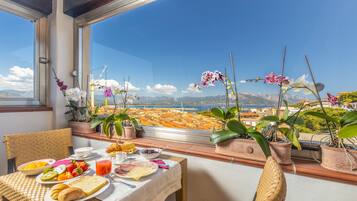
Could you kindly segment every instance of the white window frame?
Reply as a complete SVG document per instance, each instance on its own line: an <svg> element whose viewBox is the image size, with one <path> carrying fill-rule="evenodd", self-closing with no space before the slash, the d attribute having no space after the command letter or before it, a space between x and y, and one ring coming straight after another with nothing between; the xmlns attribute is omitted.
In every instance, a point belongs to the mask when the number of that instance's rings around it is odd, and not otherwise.
<svg viewBox="0 0 357 201"><path fill-rule="evenodd" d="M46 105L48 101L46 96L48 93L46 87L49 81L48 78L49 72L49 61L48 57L49 53L48 47L49 41L49 37L48 22L47 18L43 16L40 12L25 7L21 5L8 0L0 0L0 11L2 11L19 16L34 23L34 29L35 35L34 40L34 53L33 57L34 61L34 98L0 98L0 106L33 106Z"/></svg>

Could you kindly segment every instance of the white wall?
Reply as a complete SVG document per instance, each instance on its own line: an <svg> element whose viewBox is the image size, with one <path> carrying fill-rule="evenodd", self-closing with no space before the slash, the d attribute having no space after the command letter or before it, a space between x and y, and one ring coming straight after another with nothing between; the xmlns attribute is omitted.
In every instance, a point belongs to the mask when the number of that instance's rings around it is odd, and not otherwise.
<svg viewBox="0 0 357 201"><path fill-rule="evenodd" d="M188 201L248 201L252 200L255 192L262 169L243 165L224 162L186 155L178 154L170 152L166 153L183 157L188 158ZM287 180L288 191L286 201L356 201L357 197L357 187L352 185L300 176L286 173L285 175ZM74 147L91 146L97 149L106 147L109 143L101 141L87 139L78 137L73 137Z"/></svg>
<svg viewBox="0 0 357 201"><path fill-rule="evenodd" d="M0 113L0 136L2 141L4 135L16 133L21 132L26 132L46 130L52 129L52 111L44 111L42 112L27 112L5 113ZM7 173L7 163L4 144L0 142L0 160L1 164L0 169L0 175Z"/></svg>
<svg viewBox="0 0 357 201"><path fill-rule="evenodd" d="M73 18L63 13L63 0L53 0L53 12L49 17L50 39L50 66L55 69L58 77L63 80L65 84L72 88L73 84L73 78L71 75L73 68L74 63L73 56L74 58L73 49L73 22L74 24ZM64 98L62 94L58 89L54 80L51 72L50 99L51 105L53 108L53 120L54 128L60 128L67 127L68 124L64 114L66 110Z"/></svg>

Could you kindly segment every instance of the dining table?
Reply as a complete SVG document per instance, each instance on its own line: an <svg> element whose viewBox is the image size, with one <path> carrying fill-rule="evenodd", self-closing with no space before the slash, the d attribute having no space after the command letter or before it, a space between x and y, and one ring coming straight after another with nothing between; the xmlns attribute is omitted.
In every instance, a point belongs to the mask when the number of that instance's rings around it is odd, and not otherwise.
<svg viewBox="0 0 357 201"><path fill-rule="evenodd" d="M185 176L186 168L186 159L184 158L161 154L158 158L165 162L166 168L160 168L153 174L137 180L129 179L125 179L113 176L110 176L110 186L105 191L94 198L90 199L92 201L165 201L168 196L175 194L176 196L176 201L186 201L186 180ZM46 201L45 196L53 185L43 184L36 183L36 176L27 176L18 171L13 173L1 176L0 177L0 199L4 201ZM95 161L108 156L104 149L93 150L94 157L85 161L90 165L91 170L89 174L95 174ZM138 154L129 154L127 159L134 160L148 160ZM114 162L113 164L112 173L116 166Z"/></svg>

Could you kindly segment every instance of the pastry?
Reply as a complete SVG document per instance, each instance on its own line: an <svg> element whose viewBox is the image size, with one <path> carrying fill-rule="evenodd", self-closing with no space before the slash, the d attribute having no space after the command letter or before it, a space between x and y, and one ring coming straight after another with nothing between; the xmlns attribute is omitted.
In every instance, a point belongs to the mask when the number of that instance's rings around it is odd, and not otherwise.
<svg viewBox="0 0 357 201"><path fill-rule="evenodd" d="M65 184L58 184L54 185L50 190L50 193L51 197L53 200L57 200L58 198L59 193L63 190L69 188L69 186Z"/></svg>
<svg viewBox="0 0 357 201"><path fill-rule="evenodd" d="M58 196L58 201L72 201L80 199L86 196L86 195L80 188L74 187L70 187L61 191Z"/></svg>

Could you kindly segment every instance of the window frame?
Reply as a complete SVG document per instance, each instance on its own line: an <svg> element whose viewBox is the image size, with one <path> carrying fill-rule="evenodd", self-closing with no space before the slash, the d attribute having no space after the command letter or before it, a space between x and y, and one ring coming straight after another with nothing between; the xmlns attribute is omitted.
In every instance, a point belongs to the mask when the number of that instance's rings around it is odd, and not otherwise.
<svg viewBox="0 0 357 201"><path fill-rule="evenodd" d="M34 72L34 98L0 98L0 107L13 106L34 106L47 105L48 101L46 95L49 93L47 92L49 69L48 71L49 63L49 50L48 46L49 42L49 38L48 19L42 14L37 11L25 7L19 4L6 0L0 2L0 11L2 11L21 17L25 20L29 20L33 22L34 34L33 44L34 44L33 66Z"/></svg>

